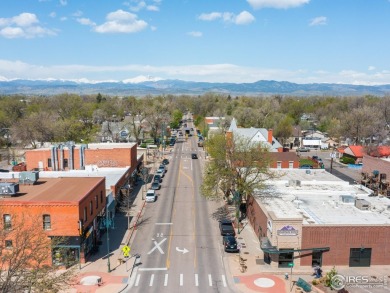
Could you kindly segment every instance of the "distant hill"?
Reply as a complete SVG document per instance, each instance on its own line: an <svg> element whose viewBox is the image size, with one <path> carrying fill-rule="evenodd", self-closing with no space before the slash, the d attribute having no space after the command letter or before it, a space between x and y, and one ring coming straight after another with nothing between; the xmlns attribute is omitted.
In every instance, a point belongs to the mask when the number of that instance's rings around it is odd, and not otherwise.
<svg viewBox="0 0 390 293"><path fill-rule="evenodd" d="M174 95L200 95L208 92L225 94L229 94L233 96L240 95L257 96L261 95L266 96L279 94L283 95L304 96L321 95L344 96L353 96L372 95L381 96L390 95L390 84L385 85L371 86L344 84L328 84L324 83L304 84L299 84L283 81L269 81L263 80L251 83L223 83L197 82L177 80L169 80L147 81L136 83L114 82L88 83L81 83L72 81L60 80L14 80L10 81L0 81L0 94L5 95L17 94L30 95L40 95L49 96L64 93L87 94L102 94L116 96L127 96L132 95L136 96L173 94Z"/></svg>

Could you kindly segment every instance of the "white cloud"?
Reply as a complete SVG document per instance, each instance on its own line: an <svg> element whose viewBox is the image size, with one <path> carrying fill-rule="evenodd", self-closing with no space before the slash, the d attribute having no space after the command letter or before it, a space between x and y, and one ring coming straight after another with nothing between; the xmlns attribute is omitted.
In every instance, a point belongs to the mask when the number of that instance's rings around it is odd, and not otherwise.
<svg viewBox="0 0 390 293"><path fill-rule="evenodd" d="M67 0L60 0L59 3L60 1L60 5L65 6L67 5Z"/></svg>
<svg viewBox="0 0 390 293"><path fill-rule="evenodd" d="M30 38L41 37L49 35L55 35L56 33L52 30L43 27L39 25L39 21L36 15L31 13L22 13L18 15L10 18L0 18L0 36L7 38Z"/></svg>
<svg viewBox="0 0 390 293"><path fill-rule="evenodd" d="M133 78L123 80L122 82L125 83L138 83L148 81L157 81L162 80L162 78L149 76L140 75Z"/></svg>
<svg viewBox="0 0 390 293"><path fill-rule="evenodd" d="M285 9L297 7L306 4L310 2L310 0L247 0L247 1L254 9L267 8Z"/></svg>
<svg viewBox="0 0 390 293"><path fill-rule="evenodd" d="M235 19L235 23L238 25L245 25L250 23L254 21L255 21L255 17L253 15L246 11L244 11L237 15Z"/></svg>
<svg viewBox="0 0 390 293"><path fill-rule="evenodd" d="M203 33L198 31L190 31L192 32L188 32L187 34L194 37L202 37L203 35Z"/></svg>
<svg viewBox="0 0 390 293"><path fill-rule="evenodd" d="M159 11L159 9L158 5L162 4L161 3L161 1L156 1L156 0L152 2L154 4L148 4L146 1L142 0L130 0L132 1L127 1L123 3L125 6L129 7L129 10L134 12L138 12L141 10L145 9L149 11Z"/></svg>
<svg viewBox="0 0 390 293"><path fill-rule="evenodd" d="M79 10L78 10L72 14L72 16L77 17L81 17L83 14L83 12Z"/></svg>
<svg viewBox="0 0 390 293"><path fill-rule="evenodd" d="M374 70L377 68L374 66L369 66L368 69L370 71ZM389 1L390 1L390 0L389 0Z"/></svg>
<svg viewBox="0 0 390 293"><path fill-rule="evenodd" d="M139 20L135 14L121 10L117 10L117 11L107 14L106 18L106 22L100 25L98 25L90 19L86 18L78 18L77 21L82 24L92 26L95 32L102 33L133 33L138 32L146 28L148 25L145 21Z"/></svg>
<svg viewBox="0 0 390 293"><path fill-rule="evenodd" d="M158 28L154 26L150 26L150 28L152 31L156 31L157 29Z"/></svg>
<svg viewBox="0 0 390 293"><path fill-rule="evenodd" d="M237 15L233 13L229 12L222 12L203 13L197 18L204 21L212 21L216 20L221 19L226 23L233 23L237 25L245 25L255 21L255 17L247 11L243 11Z"/></svg>
<svg viewBox="0 0 390 293"><path fill-rule="evenodd" d="M60 20L62 21L66 21L67 19L67 17L61 17Z"/></svg>
<svg viewBox="0 0 390 293"><path fill-rule="evenodd" d="M52 18L55 18L56 16L56 12L52 12L48 15Z"/></svg>
<svg viewBox="0 0 390 293"><path fill-rule="evenodd" d="M311 20L309 24L310 26L325 25L327 24L327 17L321 16L319 17L317 17Z"/></svg>
<svg viewBox="0 0 390 293"><path fill-rule="evenodd" d="M92 26L96 26L96 23L95 23L89 19L87 18L78 18L77 20L80 24L85 25Z"/></svg>
<svg viewBox="0 0 390 293"><path fill-rule="evenodd" d="M61 65L57 66L34 65L19 61L0 60L0 76L9 80L18 78L25 79L49 79L82 80L95 81L114 80L118 81L123 80L128 80L130 76L158 76L162 79L176 79L194 81L225 82L232 82L236 83L247 82L254 82L260 80L269 80L286 81L298 83L340 83L369 85L390 84L390 70L369 73L352 70L344 70L337 72L332 72L320 69L314 71L310 71L305 69L293 70L278 68L245 67L232 64L213 64L173 66L132 65L112 66Z"/></svg>
<svg viewBox="0 0 390 293"><path fill-rule="evenodd" d="M201 20L208 21L212 21L218 19L222 17L222 13L218 12L214 12L210 13L202 13L198 18Z"/></svg>

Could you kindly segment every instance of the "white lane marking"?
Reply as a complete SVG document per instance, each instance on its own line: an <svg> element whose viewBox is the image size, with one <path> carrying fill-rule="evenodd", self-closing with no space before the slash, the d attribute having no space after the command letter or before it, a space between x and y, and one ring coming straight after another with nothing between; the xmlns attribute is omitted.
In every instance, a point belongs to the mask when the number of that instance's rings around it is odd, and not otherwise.
<svg viewBox="0 0 390 293"><path fill-rule="evenodd" d="M155 246L146 254L150 254L156 249L158 249L161 254L164 254L164 252L161 248L160 245L164 243L167 239L168 238L164 238L163 240L158 243L155 240L154 243Z"/></svg>
<svg viewBox="0 0 390 293"><path fill-rule="evenodd" d="M165 274L164 282L164 286L167 286L168 282L168 274Z"/></svg>
<svg viewBox="0 0 390 293"><path fill-rule="evenodd" d="M222 275L222 280L224 288L225 287L227 287L225 275Z"/></svg>
<svg viewBox="0 0 390 293"><path fill-rule="evenodd" d="M198 287L199 286L198 279L198 274L195 274L195 286Z"/></svg>
<svg viewBox="0 0 390 293"><path fill-rule="evenodd" d="M183 286L183 274L180 274L180 286Z"/></svg>
<svg viewBox="0 0 390 293"><path fill-rule="evenodd" d="M137 275L136 281L135 284L136 288L139 284L140 278L140 275Z"/></svg>
<svg viewBox="0 0 390 293"><path fill-rule="evenodd" d="M152 274L150 280L149 286L153 286L154 276L154 274Z"/></svg>
<svg viewBox="0 0 390 293"><path fill-rule="evenodd" d="M193 170L193 166L192 161L191 159L191 172Z"/></svg>
<svg viewBox="0 0 390 293"><path fill-rule="evenodd" d="M171 225L174 223L155 223L155 225Z"/></svg>
<svg viewBox="0 0 390 293"><path fill-rule="evenodd" d="M160 271L167 270L167 268L140 268L137 270L142 271Z"/></svg>
<svg viewBox="0 0 390 293"><path fill-rule="evenodd" d="M212 279L211 274L208 274L209 286L212 286Z"/></svg>

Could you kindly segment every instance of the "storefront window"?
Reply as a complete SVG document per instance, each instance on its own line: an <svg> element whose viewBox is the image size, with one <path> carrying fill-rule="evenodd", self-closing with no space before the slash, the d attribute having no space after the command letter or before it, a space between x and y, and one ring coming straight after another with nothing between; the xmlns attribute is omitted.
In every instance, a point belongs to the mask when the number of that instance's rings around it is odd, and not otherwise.
<svg viewBox="0 0 390 293"><path fill-rule="evenodd" d="M280 268L284 268L289 267L289 264L294 262L293 259L293 252L281 252L285 249L280 249L281 253L279 255L279 266ZM286 250L290 250L292 249L288 249Z"/></svg>
<svg viewBox="0 0 390 293"><path fill-rule="evenodd" d="M64 266L69 267L79 262L79 248L77 247L61 247L59 248L57 247L53 249L53 254L52 261L54 266Z"/></svg>

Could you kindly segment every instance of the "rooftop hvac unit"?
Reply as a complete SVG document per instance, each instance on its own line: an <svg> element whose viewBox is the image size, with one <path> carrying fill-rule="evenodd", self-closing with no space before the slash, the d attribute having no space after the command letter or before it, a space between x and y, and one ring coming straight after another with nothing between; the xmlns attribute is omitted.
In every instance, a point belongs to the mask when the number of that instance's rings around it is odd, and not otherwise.
<svg viewBox="0 0 390 293"><path fill-rule="evenodd" d="M15 183L0 182L0 195L7 195L11 196L17 194L15 193L19 192L19 184Z"/></svg>
<svg viewBox="0 0 390 293"><path fill-rule="evenodd" d="M287 186L301 186L301 181L299 180L290 179Z"/></svg>
<svg viewBox="0 0 390 293"><path fill-rule="evenodd" d="M25 172L21 172L19 176L19 183L22 184L35 184L39 178L39 172L37 171L27 171Z"/></svg>
<svg viewBox="0 0 390 293"><path fill-rule="evenodd" d="M355 207L361 210L369 210L370 206L370 203L367 201L363 199L356 199L355 202Z"/></svg>

